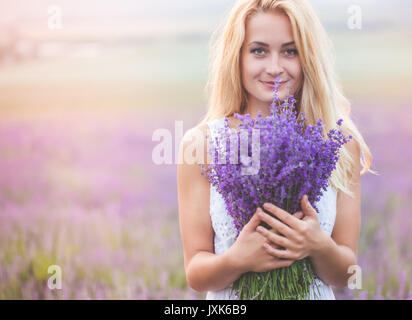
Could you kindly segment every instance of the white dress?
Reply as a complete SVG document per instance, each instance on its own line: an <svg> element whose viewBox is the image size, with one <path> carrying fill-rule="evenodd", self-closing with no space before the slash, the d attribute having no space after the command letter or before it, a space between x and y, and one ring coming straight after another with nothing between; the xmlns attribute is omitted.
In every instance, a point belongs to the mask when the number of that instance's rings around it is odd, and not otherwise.
<svg viewBox="0 0 412 320"><path fill-rule="evenodd" d="M214 242L215 254L220 254L227 250L235 242L236 236L236 230L233 223L233 218L227 213L224 201L221 195L212 184L210 187L210 212L214 234ZM316 204L318 210L318 215L321 229L331 235L334 226L336 214L336 206L337 192L329 183L327 190L324 192L321 198ZM237 300L238 298L230 294L231 285L224 289L219 291L208 291L206 295L206 300ZM316 277L317 282L321 300L336 300L332 288ZM210 134L213 139L216 133L216 129L224 127L224 117L207 123L210 129ZM314 292L315 289L311 288L310 295L311 300L315 299Z"/></svg>

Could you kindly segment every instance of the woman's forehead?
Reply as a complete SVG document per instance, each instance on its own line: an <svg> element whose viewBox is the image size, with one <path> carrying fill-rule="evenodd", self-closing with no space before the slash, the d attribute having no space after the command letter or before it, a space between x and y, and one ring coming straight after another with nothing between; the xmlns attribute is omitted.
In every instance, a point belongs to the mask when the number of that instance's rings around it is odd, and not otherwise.
<svg viewBox="0 0 412 320"><path fill-rule="evenodd" d="M273 46L280 45L293 41L293 32L291 24L288 16L283 13L276 11L267 12L266 13L260 12L248 18L246 22L246 37L247 45L254 41L263 42L269 44L270 46L275 45Z"/></svg>

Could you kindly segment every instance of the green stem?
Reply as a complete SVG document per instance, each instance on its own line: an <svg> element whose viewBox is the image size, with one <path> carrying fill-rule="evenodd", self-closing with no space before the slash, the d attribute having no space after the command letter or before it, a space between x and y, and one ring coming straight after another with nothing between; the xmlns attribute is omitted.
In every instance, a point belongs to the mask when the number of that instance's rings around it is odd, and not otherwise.
<svg viewBox="0 0 412 320"><path fill-rule="evenodd" d="M310 262L309 258L294 262L290 267L276 269L263 273L259 273L249 272L244 274L234 282L232 290L238 294L239 300L248 300L252 299L267 300L292 299L308 299L310 294L311 287L313 286L315 300L320 294ZM286 210L290 213L290 199L287 200ZM294 185L292 189L293 196L298 186ZM314 291L316 287L317 292Z"/></svg>

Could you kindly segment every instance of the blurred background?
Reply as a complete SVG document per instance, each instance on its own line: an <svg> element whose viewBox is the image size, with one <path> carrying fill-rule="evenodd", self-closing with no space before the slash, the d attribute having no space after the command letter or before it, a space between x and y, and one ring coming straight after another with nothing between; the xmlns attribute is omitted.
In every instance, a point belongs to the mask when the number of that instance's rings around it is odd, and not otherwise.
<svg viewBox="0 0 412 320"><path fill-rule="evenodd" d="M235 1L231 0L120 1L106 0L18 0L8 1L0 0L0 299L204 299L206 293L195 292L186 284L178 218L175 156L172 164L156 165L152 162L153 132L163 127L175 134L175 121L183 121L184 132L195 125L206 110L205 86L207 75L208 43L212 33ZM412 261L411 170L412 151L408 143L412 137L411 100L412 60L411 26L412 3L406 1L360 0L356 3L362 9L362 30L350 29L347 24L351 1L332 1L311 0L335 46L336 67L346 95L352 103L352 115L374 156L372 169L379 171L380 176L362 175L362 222L358 263L362 269L362 289L335 289L336 299L412 299ZM59 265L62 272L62 289L51 290L47 285L50 265Z"/></svg>

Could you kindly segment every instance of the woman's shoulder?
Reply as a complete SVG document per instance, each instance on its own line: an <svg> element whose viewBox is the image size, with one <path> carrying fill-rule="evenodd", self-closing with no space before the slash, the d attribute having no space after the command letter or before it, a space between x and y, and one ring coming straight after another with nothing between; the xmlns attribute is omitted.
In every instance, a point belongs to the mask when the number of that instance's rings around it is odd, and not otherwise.
<svg viewBox="0 0 412 320"><path fill-rule="evenodd" d="M223 117L212 119L208 121L204 121L194 126L186 131L183 137L182 142L185 144L189 144L195 140L200 141L204 143L207 142L209 137L211 137L216 130L224 127L226 119L230 128L237 128L240 121L233 116L229 116Z"/></svg>
<svg viewBox="0 0 412 320"><path fill-rule="evenodd" d="M202 140L204 140L210 129L208 123L201 123L191 128L186 131L183 137L183 140L187 141L191 141L195 138L197 139L202 138Z"/></svg>
<svg viewBox="0 0 412 320"><path fill-rule="evenodd" d="M195 137L199 137L201 134L204 139L210 134L210 131L215 129L223 125L225 117L221 117L223 118L212 119L212 120L202 122L187 130L185 134L184 135L184 139L189 140L193 139Z"/></svg>
<svg viewBox="0 0 412 320"><path fill-rule="evenodd" d="M207 121L208 126L214 129L219 128L224 128L226 121L230 129L237 129L241 121L233 115L227 115L229 116L225 116L211 120L208 123Z"/></svg>
<svg viewBox="0 0 412 320"><path fill-rule="evenodd" d="M187 130L184 134L182 139L180 143L179 152L179 157L183 162L182 164L193 166L196 162L204 160L205 155L207 151L207 140L210 133L209 127L207 123L203 123L195 126Z"/></svg>

